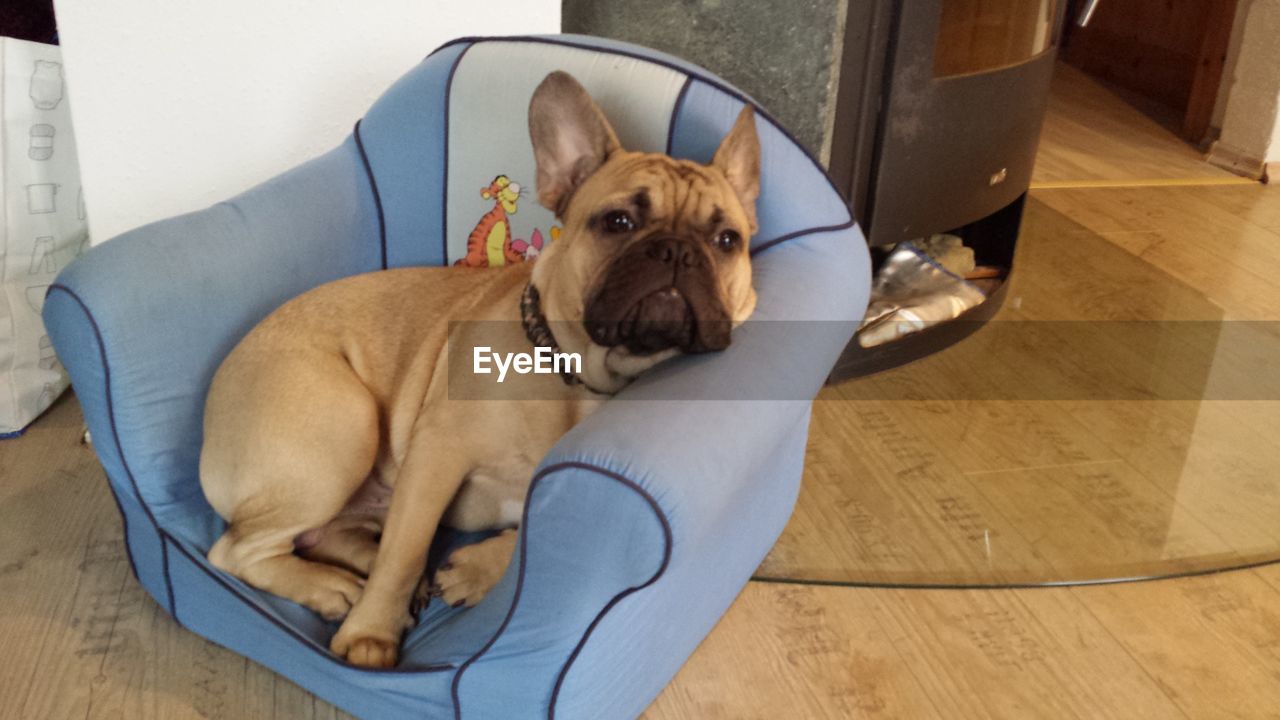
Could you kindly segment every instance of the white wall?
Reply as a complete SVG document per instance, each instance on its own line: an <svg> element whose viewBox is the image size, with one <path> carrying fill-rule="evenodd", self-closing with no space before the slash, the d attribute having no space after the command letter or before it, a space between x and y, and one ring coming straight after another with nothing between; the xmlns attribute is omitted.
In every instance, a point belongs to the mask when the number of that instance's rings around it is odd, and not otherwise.
<svg viewBox="0 0 1280 720"><path fill-rule="evenodd" d="M559 32L561 0L487 0L483 2L398 0L57 0L56 8L91 232L95 244L152 220L207 207L337 145L385 88L444 41L461 36Z"/></svg>
<svg viewBox="0 0 1280 720"><path fill-rule="evenodd" d="M1271 165L1280 164L1280 89L1275 102L1276 113L1273 119L1274 125L1270 145L1263 158L1263 161ZM1277 65L1280 66L1280 59L1277 59ZM1280 180L1280 178L1272 178L1272 180Z"/></svg>
<svg viewBox="0 0 1280 720"><path fill-rule="evenodd" d="M1239 42L1235 57L1223 79L1226 90L1226 107L1223 115L1221 136L1218 142L1226 154L1245 159L1251 164L1280 161L1280 0L1243 0L1237 8L1237 21L1240 25Z"/></svg>

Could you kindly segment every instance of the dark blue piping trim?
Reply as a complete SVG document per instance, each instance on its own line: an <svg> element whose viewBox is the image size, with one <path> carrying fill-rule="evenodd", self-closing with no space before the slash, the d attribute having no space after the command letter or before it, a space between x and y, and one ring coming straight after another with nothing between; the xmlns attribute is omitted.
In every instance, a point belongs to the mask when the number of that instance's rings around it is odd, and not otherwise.
<svg viewBox="0 0 1280 720"><path fill-rule="evenodd" d="M665 151L666 155L671 155L674 141L676 124L685 99L693 80L692 76L686 74L685 80L674 102L669 121Z"/></svg>
<svg viewBox="0 0 1280 720"><path fill-rule="evenodd" d="M367 176L371 186L376 208L379 225L379 231L381 254L381 266L384 270L388 268L388 260L384 211L377 182L372 170L361 136L360 129L362 120L357 120L353 129L353 135Z"/></svg>
<svg viewBox="0 0 1280 720"><path fill-rule="evenodd" d="M128 462L121 443L115 418L111 387L110 367L106 356L105 345L99 325L87 306L79 296L66 286L55 283L46 291L46 297L55 290L60 290L68 295L79 306L92 327L98 347L104 375L104 393L114 442L121 461L135 496L158 535L160 543L163 574L166 590L169 613L173 617L175 607L173 590L170 575L167 549L163 540L163 532L147 502L144 500Z"/></svg>
<svg viewBox="0 0 1280 720"><path fill-rule="evenodd" d="M489 641L459 667L453 679L451 690L455 720L461 720L459 686L463 673L492 647L505 631L517 610L524 584L528 542L528 518L532 495L540 481L551 474L565 469L574 468L593 472L620 483L636 492L648 503L662 525L664 536L664 548L663 559L657 572L646 582L623 590L605 604L587 628L559 672L548 710L549 718L554 719L554 708L563 681L570 667L584 646L593 630L610 610L625 597L656 582L667 571L672 553L673 537L669 521L654 498L635 482L615 472L587 463L574 461L552 464L539 471L533 478L528 489L520 526L520 554L517 581L512 603L503 621Z"/></svg>
<svg viewBox="0 0 1280 720"><path fill-rule="evenodd" d="M799 143L795 136L767 111L742 92L709 74L703 73L692 74L689 69L665 59L648 56L638 52L621 49L600 47L584 43L541 36L478 36L455 39L437 48L431 55L455 44L467 42L473 46L481 42L524 42L550 44L633 58L666 67L689 77L698 79L742 102L753 106L757 113L787 138L811 163L827 182L834 194L844 203L843 197L821 164L806 147Z"/></svg>
<svg viewBox="0 0 1280 720"><path fill-rule="evenodd" d="M788 241L812 234L837 231L848 229L857 223L851 218L848 222L835 225L812 227L785 234L765 242L751 249L749 253L752 257L764 251Z"/></svg>
<svg viewBox="0 0 1280 720"><path fill-rule="evenodd" d="M467 52L473 45L468 45L458 55L450 68L446 84L444 102L443 136L442 171L443 175L441 186L443 195L441 207L441 243L442 255L441 265L449 266L448 245L448 197L449 165L449 129L452 86L456 71L461 61ZM460 41L455 41L449 45L455 44Z"/></svg>
<svg viewBox="0 0 1280 720"><path fill-rule="evenodd" d="M105 346L99 326L83 301L71 290L63 285L54 283L47 293L60 289L77 302L90 322L99 348L104 374L108 415L119 454L137 498L160 541L170 615L181 624L177 614L169 572L168 545L172 545L198 568L246 605L277 627L323 658L348 670L360 673L385 674L415 674L453 670L453 665L428 666L419 669L403 670L392 668L360 668L344 662L324 648L318 646L310 640L260 607L222 577L197 559L174 537L160 525L142 497L119 442L110 390L110 368L105 355Z"/></svg>
<svg viewBox="0 0 1280 720"><path fill-rule="evenodd" d="M426 58L433 56L455 45L466 43L472 43L478 40L483 40L487 38L480 36L464 36L458 38L452 39L437 47L428 54Z"/></svg>
<svg viewBox="0 0 1280 720"><path fill-rule="evenodd" d="M595 629L613 607L626 597L655 583L665 572L670 562L673 544L672 531L669 522L652 496L633 482L618 474L581 463L565 463L554 467L574 466L597 471L625 484L646 500L657 517L661 520L664 536L664 553L662 562L659 568L651 578L642 584L625 589L613 597L599 612L586 629L558 675L553 691L548 712L548 720L554 720L556 705L561 689L569 671Z"/></svg>
<svg viewBox="0 0 1280 720"><path fill-rule="evenodd" d="M168 547L171 543L177 548L177 542L167 532L159 531L161 542L162 554L165 560L166 569L168 565ZM171 616L179 626L186 628L187 627L182 621L177 612L176 601L176 595L171 598Z"/></svg>

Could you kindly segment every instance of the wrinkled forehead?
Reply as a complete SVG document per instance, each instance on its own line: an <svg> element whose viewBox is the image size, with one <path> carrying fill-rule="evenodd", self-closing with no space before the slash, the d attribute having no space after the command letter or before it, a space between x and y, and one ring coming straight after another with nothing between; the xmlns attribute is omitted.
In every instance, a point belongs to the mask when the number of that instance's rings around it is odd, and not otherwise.
<svg viewBox="0 0 1280 720"><path fill-rule="evenodd" d="M664 155L635 153L605 164L599 173L597 209L613 206L638 210L651 219L658 220L697 222L701 224L746 224L745 214L727 181L718 170L691 161L674 159Z"/></svg>

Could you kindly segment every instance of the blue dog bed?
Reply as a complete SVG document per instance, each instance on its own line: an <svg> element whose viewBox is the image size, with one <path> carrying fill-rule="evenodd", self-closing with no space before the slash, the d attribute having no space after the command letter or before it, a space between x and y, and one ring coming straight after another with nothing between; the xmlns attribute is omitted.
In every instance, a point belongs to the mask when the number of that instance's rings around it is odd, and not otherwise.
<svg viewBox="0 0 1280 720"><path fill-rule="evenodd" d="M43 314L58 353L68 369L122 516L133 570L142 586L183 626L277 671L337 706L367 718L622 718L642 713L721 616L784 528L798 492L812 398L864 313L870 281L868 251L849 211L819 166L763 111L757 117L764 171L753 255L759 308L725 353L671 361L644 377L567 435L542 462L529 489L515 560L496 589L473 610L430 605L406 639L401 666L387 671L349 667L326 649L336 626L288 601L255 590L209 566L204 555L223 527L202 496L197 475L204 396L218 363L253 325L284 301L324 282L380 268L456 263L476 230L501 248L485 255L497 264L510 249L527 258L556 237L554 218L533 201L533 163L525 112L534 86L550 71L562 68L577 77L605 109L625 146L707 162L748 98L711 74L672 57L631 45L577 36L462 39L443 46L392 86L335 150L213 208L147 225L95 248L66 269L49 291ZM482 192L502 176L523 187L513 212Z"/></svg>

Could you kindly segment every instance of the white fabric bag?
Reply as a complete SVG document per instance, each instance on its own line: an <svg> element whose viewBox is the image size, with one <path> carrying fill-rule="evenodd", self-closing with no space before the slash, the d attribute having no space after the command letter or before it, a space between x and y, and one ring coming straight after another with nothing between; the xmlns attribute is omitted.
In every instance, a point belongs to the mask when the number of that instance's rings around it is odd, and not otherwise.
<svg viewBox="0 0 1280 720"><path fill-rule="evenodd" d="M40 316L45 294L57 273L88 246L88 233L60 50L57 46L0 37L0 180L4 195L0 227L0 438L18 434L56 399L68 385L68 377L55 356Z"/></svg>

